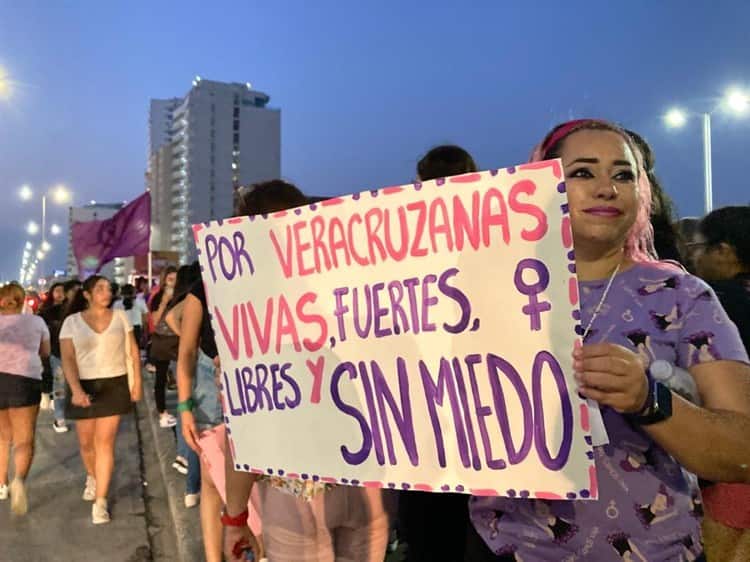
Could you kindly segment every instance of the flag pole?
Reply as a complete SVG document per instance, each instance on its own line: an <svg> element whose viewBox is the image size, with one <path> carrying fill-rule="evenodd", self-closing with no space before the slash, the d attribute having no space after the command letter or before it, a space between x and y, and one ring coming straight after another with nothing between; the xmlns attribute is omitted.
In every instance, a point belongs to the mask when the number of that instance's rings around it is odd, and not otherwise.
<svg viewBox="0 0 750 562"><path fill-rule="evenodd" d="M152 246L151 248L152 240L152 225L151 214L150 212L149 221L149 240L148 244L147 265L147 269L148 287L147 294L150 294L152 287ZM150 207L152 208L153 204L150 200ZM147 188L147 192L151 190Z"/></svg>

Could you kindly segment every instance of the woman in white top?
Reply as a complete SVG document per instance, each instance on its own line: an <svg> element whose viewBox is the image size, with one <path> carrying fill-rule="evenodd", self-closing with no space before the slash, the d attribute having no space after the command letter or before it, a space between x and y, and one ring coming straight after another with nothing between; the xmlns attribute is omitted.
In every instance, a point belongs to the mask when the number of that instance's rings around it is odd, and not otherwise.
<svg viewBox="0 0 750 562"><path fill-rule="evenodd" d="M108 309L111 299L110 283L106 278L94 275L88 278L72 303L60 333L60 343L64 374L67 382L66 395L66 418L77 420L77 430L81 456L87 472L83 500L94 501L92 508L92 520L94 524L109 523L110 517L107 506L107 495L114 464L114 444L121 415L132 412L132 403L141 399L142 391L139 351L130 325L124 311ZM128 358L132 358L132 384L128 379Z"/></svg>
<svg viewBox="0 0 750 562"><path fill-rule="evenodd" d="M11 509L16 515L24 515L28 509L24 482L33 460L35 428L41 394L42 359L50 354L50 337L45 322L39 317L22 313L25 300L25 293L22 287L14 282L0 288L0 500L6 500L10 491ZM7 482L10 447L13 443L14 463L14 477L9 489Z"/></svg>

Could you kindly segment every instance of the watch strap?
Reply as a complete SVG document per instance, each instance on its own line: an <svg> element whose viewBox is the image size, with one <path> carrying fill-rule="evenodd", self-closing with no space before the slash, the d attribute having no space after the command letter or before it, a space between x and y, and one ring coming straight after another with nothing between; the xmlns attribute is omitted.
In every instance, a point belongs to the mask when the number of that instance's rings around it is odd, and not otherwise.
<svg viewBox="0 0 750 562"><path fill-rule="evenodd" d="M672 394L670 389L665 385L657 381L653 385L651 397L646 403L650 403L648 408L644 410L641 414L631 416L632 421L642 426L650 425L664 421L670 418L672 414Z"/></svg>

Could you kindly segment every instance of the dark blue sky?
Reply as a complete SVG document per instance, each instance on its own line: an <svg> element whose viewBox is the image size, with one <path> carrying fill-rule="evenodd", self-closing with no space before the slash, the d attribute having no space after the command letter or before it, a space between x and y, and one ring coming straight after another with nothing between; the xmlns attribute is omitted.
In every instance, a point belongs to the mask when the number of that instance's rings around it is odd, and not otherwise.
<svg viewBox="0 0 750 562"><path fill-rule="evenodd" d="M616 120L643 133L655 147L659 174L683 217L701 212L703 176L700 122L696 119L681 131L665 131L659 117L675 101L703 111L731 84L750 86L750 3L662 1L601 2L397 1L150 2L32 1L0 0L0 62L18 83L12 102L0 102L0 180L6 203L0 206L0 277L16 277L25 239L23 225L41 212L16 200L14 191L25 181L37 187L63 182L76 192L76 202L129 200L144 189L148 98L184 95L195 75L222 81L248 81L271 96L272 105L282 109L283 174L309 193L334 194L411 180L418 156L437 143L454 142L466 146L485 169L519 163L551 125L570 117L593 116ZM750 119L733 120L717 113L713 126L715 204L747 203L746 155L750 137ZM66 260L61 240L47 264L62 268ZM66 211L51 210L51 219L67 223Z"/></svg>

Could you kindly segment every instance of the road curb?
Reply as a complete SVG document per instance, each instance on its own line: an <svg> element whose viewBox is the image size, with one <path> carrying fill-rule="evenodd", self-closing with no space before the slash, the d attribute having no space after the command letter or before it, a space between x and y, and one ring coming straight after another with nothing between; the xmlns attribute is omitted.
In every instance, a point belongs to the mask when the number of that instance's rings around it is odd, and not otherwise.
<svg viewBox="0 0 750 562"><path fill-rule="evenodd" d="M190 509L184 508L185 478L171 467L176 455L175 430L167 430L160 427L153 393L153 375L144 370L144 398L138 405L139 419L145 422L155 445L159 469L166 491L167 500L176 538L178 561L183 562L201 562L204 557L198 507ZM174 409L176 402L176 394L168 392L167 399L167 410Z"/></svg>

